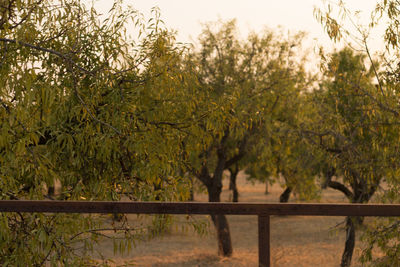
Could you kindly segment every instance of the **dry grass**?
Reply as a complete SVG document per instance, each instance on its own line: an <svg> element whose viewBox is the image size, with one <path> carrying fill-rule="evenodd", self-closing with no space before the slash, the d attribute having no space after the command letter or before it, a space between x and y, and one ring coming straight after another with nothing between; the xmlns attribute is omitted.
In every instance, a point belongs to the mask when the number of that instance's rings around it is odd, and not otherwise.
<svg viewBox="0 0 400 267"><path fill-rule="evenodd" d="M173 228L169 234L147 241L139 243L128 255L113 256L113 246L111 242L104 241L99 248L106 256L114 259L116 265L120 265L126 262L139 266L221 266L258 266L257 223L257 216L228 216L233 241L234 253L232 257L226 258L217 256L217 246L213 226L208 235L202 237L190 231L183 232ZM272 266L298 267L305 266L339 266L341 255L344 245L343 217L317 217L295 216L271 216L271 257ZM251 185L241 175L238 182L240 193L240 201L247 202L277 202L282 189L277 185L270 188L270 194L264 195L264 185L260 184ZM341 194L331 190L327 190L323 193L322 202L347 202ZM361 251L359 242L357 242L352 266L362 266L356 261ZM222 196L223 201L229 201L230 195L226 189ZM205 201L206 195L196 195L196 201ZM207 219L207 216L197 216L201 219ZM295 197L291 201L298 201ZM132 216L132 221L137 217Z"/></svg>

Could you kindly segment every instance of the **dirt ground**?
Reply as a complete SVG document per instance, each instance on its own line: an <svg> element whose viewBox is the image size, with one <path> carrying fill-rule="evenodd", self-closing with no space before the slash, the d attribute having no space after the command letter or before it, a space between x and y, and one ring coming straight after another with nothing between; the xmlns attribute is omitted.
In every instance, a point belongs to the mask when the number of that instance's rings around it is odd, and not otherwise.
<svg viewBox="0 0 400 267"><path fill-rule="evenodd" d="M135 266L171 267L180 266L186 267L193 266L258 266L257 216L228 216L233 243L234 254L231 258L225 258L217 256L217 245L214 230L211 224L207 235L201 236L190 230L184 231L178 230L172 227L171 233L151 240L138 243L127 255L113 255L113 242L106 241L102 242L99 248L105 257L112 258L116 266L124 266L124 263L129 263ZM342 252L344 247L345 233L343 228L344 217L318 217L296 216L271 216L271 265L276 267L327 266L339 266ZM238 186L240 193L239 201L248 202L278 202L279 196L283 189L278 185L271 186L269 195L264 195L265 185L261 184L252 184L246 181L242 174L238 180ZM324 191L321 202L346 202L345 198L338 192L329 189ZM352 266L362 266L357 260L361 250L361 242L357 241ZM223 201L228 201L231 197L230 193L226 188L222 197ZM199 194L195 196L196 201L205 201L206 195ZM199 220L209 220L208 216L197 216ZM298 202L297 198L292 196L291 202ZM131 217L132 221L137 217ZM225 183L224 188L228 187Z"/></svg>

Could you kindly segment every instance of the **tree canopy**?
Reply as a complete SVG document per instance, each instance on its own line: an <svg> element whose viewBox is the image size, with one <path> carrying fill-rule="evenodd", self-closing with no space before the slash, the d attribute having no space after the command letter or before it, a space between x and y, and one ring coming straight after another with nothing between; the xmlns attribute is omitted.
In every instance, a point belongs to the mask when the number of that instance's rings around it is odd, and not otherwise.
<svg viewBox="0 0 400 267"><path fill-rule="evenodd" d="M336 141L335 145L336 149L340 143L350 149L357 148L349 157L341 175L350 178L352 190L348 191L342 188L351 199L366 201L375 191L380 182L385 181L385 189L379 192L379 201L398 202L398 174L399 170L398 151L399 100L398 87L398 35L399 1L379 1L371 15L371 20L368 26L354 24L357 31L353 32L343 26L343 19L352 20L353 15L346 7L343 2L339 3L338 8L343 16L339 19L332 16L332 9L317 12L317 17L325 28L329 36L334 40L358 40L361 53L356 55L348 49L334 56L342 63L333 65L334 81L330 84L338 88L348 88L349 92L337 91L337 96L333 95L331 99L339 98L347 101L342 104L336 104L339 113L348 116L347 126L343 125L340 130L346 130L352 137ZM399 259L396 252L398 236L391 230L397 229L397 219L377 219L377 226L372 226L364 238L370 243L361 260L365 263L368 261L373 264L379 266L397 265ZM386 46L380 52L380 64L372 58L369 48L369 34L372 29L385 22L385 32L383 38ZM382 258L373 258L372 253L373 247L379 247L387 254ZM361 185L362 189L354 190ZM368 58L368 65L364 60ZM358 69L357 73L352 71Z"/></svg>
<svg viewBox="0 0 400 267"><path fill-rule="evenodd" d="M278 128L277 121L286 119L287 114L283 107L303 91L308 81L301 58L296 58L295 51L301 51L302 33L292 36L285 36L281 33L267 30L260 34L253 33L243 40L237 31L235 21L208 23L199 38L200 47L191 54L190 64L197 66L194 70L198 79L197 94L199 101L198 105L211 111L204 120L199 121L198 128L204 130L198 135L193 135L194 139L189 136L185 143L188 156L187 164L189 173L197 178L206 188L210 202L220 202L220 196L222 189L223 172L234 168L245 167L251 153L256 157L260 155L260 151L269 147L262 147L273 134L274 129ZM212 216L213 221L217 229L219 242L220 254L229 256L232 252L228 223L224 215Z"/></svg>
<svg viewBox="0 0 400 267"><path fill-rule="evenodd" d="M0 199L118 200L124 197L134 200L174 200L187 199L189 187L176 171L181 157L181 143L197 117L192 111L197 103L191 91L193 76L182 63L188 49L176 44L173 34L164 29L157 10L153 10L153 16L147 24L135 10L122 8L121 3L116 2L105 20L100 20L95 10L86 8L78 1L70 0L54 2L50 1L12 0L1 3L0 40L1 61L0 66L0 133L0 174L1 178ZM86 239L100 223L96 216L57 215L1 213L0 263L14 265L39 265L49 262L53 264L82 264L87 260L86 255L77 254L75 242L82 242L87 250L92 246ZM139 33L136 38L130 38L125 34L128 26L136 27ZM57 182L61 185L59 192L55 196L49 189ZM133 236L129 227L125 226L127 237Z"/></svg>
<svg viewBox="0 0 400 267"><path fill-rule="evenodd" d="M320 73L311 74L304 68L307 56L302 47L304 33L289 35L270 29L241 38L234 20L206 23L197 46L190 47L176 43L175 34L165 28L156 7L147 21L139 12L117 0L107 15L102 19L93 7L86 7L78 0L2 0L0 8L0 199L104 200L161 201L184 201L189 199L194 177L206 188L209 202L221 202L223 172L229 171L233 179L243 169L254 179L269 182L281 180L286 189L281 198L287 202L293 189L302 199L317 198L323 188L329 187L342 192L351 203L368 203L384 182L388 189L378 195L383 201L399 202L399 99L399 70L398 59L380 57L377 61L369 52L367 35L360 31L364 52L358 52L348 48L323 55ZM141 232L130 227L127 219L106 226L102 216L28 213L1 213L0 218L0 262L4 265L95 265L89 254L102 229L111 229L127 237L120 249L129 248L139 235L155 233L167 220L164 216L154 217L155 225ZM365 237L369 245L361 259L385 266L398 264L398 219L379 220ZM376 6L376 17L387 15L388 21L385 37L387 52L398 55L399 2L386 0ZM228 221L224 215L211 215L217 231L219 254L230 257L232 250ZM350 33L328 12L315 13L333 40L348 37ZM348 217L346 221L346 242L341 266L350 266L355 240L355 227L362 219ZM382 259L373 259L371 252L376 245L388 254ZM132 37L127 34L129 28L136 34Z"/></svg>

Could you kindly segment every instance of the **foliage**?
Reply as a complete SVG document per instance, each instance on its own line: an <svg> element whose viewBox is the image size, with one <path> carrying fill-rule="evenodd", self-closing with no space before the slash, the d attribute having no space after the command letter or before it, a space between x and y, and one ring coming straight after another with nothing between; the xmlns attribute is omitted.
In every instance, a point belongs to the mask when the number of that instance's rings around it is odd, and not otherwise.
<svg viewBox="0 0 400 267"><path fill-rule="evenodd" d="M286 37L282 34L267 30L263 33L258 35L254 33L250 34L247 40L242 40L238 38L234 21L229 21L218 28L218 24L208 24L200 37L201 49L192 57L198 66L200 88L198 95L205 95L203 106L211 105L216 111L214 114L219 116L214 118L208 117L204 129L211 146L207 147L198 145L197 149L190 146L191 155L190 159L192 167L199 169L206 164L208 169L213 170L219 161L216 157L218 147L221 147L221 140L225 142L224 147L228 164L225 169L235 163L240 163L242 168L248 165L251 160L260 156L263 150L271 148L265 143L275 136L283 121L291 120L296 108L288 112L288 105L294 105L294 101L307 86L308 78L303 68L303 61L295 56L301 49L302 34Z"/></svg>
<svg viewBox="0 0 400 267"><path fill-rule="evenodd" d="M185 143L185 148L187 155L187 167L190 173L203 183L207 190L210 202L219 202L222 189L223 171L231 169L235 166L236 170L247 166L251 153L253 158L257 158L261 151L268 148L263 146L273 133L277 126L275 122L280 119L285 120L288 115L285 110L285 105L298 96L307 83L307 77L303 67L302 58L296 57L296 52L301 50L302 33L287 37L280 33L276 33L267 29L262 34L251 33L245 41L239 37L234 20L223 23L219 22L207 24L199 38L200 46L192 55L188 64L193 65L199 80L197 88L198 110L213 111L197 124L201 130L200 134L189 136ZM228 256L232 253L228 223L225 216L213 216L213 221L218 233L220 254Z"/></svg>
<svg viewBox="0 0 400 267"><path fill-rule="evenodd" d="M255 179L271 183L279 181L282 187L286 187L286 189L299 195L300 199L305 200L315 199L319 198L320 188L316 182L320 171L319 164L320 160L313 148L304 138L300 129L306 125L314 123L314 114L309 99L309 92L303 91L299 94L288 96L281 104L281 109L272 122L272 132L263 138L264 142L259 141L257 145L258 153L249 155L248 164L246 168L246 172L251 180ZM306 89L311 87L311 81L304 85Z"/></svg>
<svg viewBox="0 0 400 267"><path fill-rule="evenodd" d="M365 58L361 55L354 55L352 50L346 48L332 55L325 72L327 80L321 84L321 89L315 92L313 102L318 106L319 116L316 120L315 128L308 133L315 136L313 143L330 154L331 167L335 169L336 178L343 177L345 183L354 191L350 194L344 192L351 202L364 202L368 201L383 177L387 176L388 170L388 154L392 141L398 138L389 118L385 112L381 111L377 105L372 99L380 97L380 91L373 83L372 79L374 75L372 69L367 70L363 62Z"/></svg>
<svg viewBox="0 0 400 267"><path fill-rule="evenodd" d="M1 53L0 66L0 175L1 179L0 194L1 199L117 200L122 197L134 200L178 200L188 198L188 190L185 178L179 176L176 171L181 161L180 145L196 118L192 111L196 103L191 92L193 75L181 68L186 48L175 44L174 36L163 28L157 9L153 11L153 17L146 24L140 15L131 8L123 8L120 2L115 3L105 20L100 20L94 8L86 9L79 1L71 0L59 1L7 0L0 3L0 49ZM1 220L0 262L4 265L81 264L88 259L83 255L76 255L77 241L89 251L92 245L86 238L96 239L94 228L99 226L98 217L91 216L2 213ZM138 36L131 40L126 34L127 27L133 27L138 30ZM57 194L48 194L47 190L58 182L61 186ZM134 236L129 228L125 227L127 238ZM81 231L87 234L74 238Z"/></svg>
<svg viewBox="0 0 400 267"><path fill-rule="evenodd" d="M345 106L341 112L360 110L357 114L352 115L354 124L359 128L356 141L362 146L364 141L365 147L349 158L349 162L356 158L358 162L357 166L358 172L364 175L369 184L378 183L384 179L386 189L380 199L384 201L398 201L398 172L399 168L397 144L399 140L398 131L399 119L398 62L398 33L399 1L385 1L378 2L375 10L371 15L371 23L366 27L354 23L354 15L340 2L338 6L339 12L342 16L338 19L332 15L332 8L324 12L316 11L317 17L323 25L330 37L334 40L347 40L351 39L359 42L365 56L358 56L363 58L368 57L370 68L368 76L373 76L377 83L375 88L355 81L360 79L355 75L350 83L352 90L347 94L352 94L351 100L347 100L350 106L359 106L359 108L349 108ZM363 255L364 264L369 261L380 266L398 265L398 258L394 252L397 248L398 239L392 230L396 228L397 220L378 219L378 223L370 229L364 238L369 244ZM368 40L370 32L381 23L386 23L384 38L386 45L385 51L381 51L383 63L381 67L372 59L368 45ZM372 259L372 249L376 246L383 250L387 254L383 259ZM350 31L343 26L346 19L351 21L355 27L355 33ZM347 76L343 76L342 81L350 80ZM364 155L366 159L362 160L358 155ZM353 101L357 99L364 99L361 101ZM343 138L343 143L347 141ZM348 170L343 175L349 172Z"/></svg>
<svg viewBox="0 0 400 267"><path fill-rule="evenodd" d="M377 190L383 179L390 176L394 168L398 166L396 157L394 157L392 143L399 141L399 135L390 112L380 109L378 104L382 96L379 86L373 83L374 74L373 67L367 68L365 64L365 56L353 53L352 49L346 48L338 52L333 53L330 60L326 66L325 74L327 78L321 85L321 89L315 92L314 101L319 108L319 115L314 128L306 133L314 138L311 142L327 153L330 162L326 167L334 171L327 182L327 186L340 191L353 203L365 203L369 201ZM342 259L342 266L346 266L350 263L355 240L354 223L348 217L346 228L348 232L345 249Z"/></svg>

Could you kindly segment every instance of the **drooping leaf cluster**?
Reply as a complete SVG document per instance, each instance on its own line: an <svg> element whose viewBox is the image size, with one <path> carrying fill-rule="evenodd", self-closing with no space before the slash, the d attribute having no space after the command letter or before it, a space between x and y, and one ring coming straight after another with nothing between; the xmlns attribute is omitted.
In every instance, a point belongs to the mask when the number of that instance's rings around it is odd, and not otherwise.
<svg viewBox="0 0 400 267"><path fill-rule="evenodd" d="M350 191L344 190L342 191L351 202L367 202L375 192L382 179L388 175L389 171L393 166L389 160L394 160L389 153L393 141L398 139L390 113L380 110L378 103L373 99L378 99L382 96L379 87L373 83L374 74L372 68L368 69L365 64L365 57L359 54L354 55L352 50L346 48L333 54L326 66L325 74L326 80L320 85L320 89L315 91L313 95L313 101L318 110L317 116L309 132L305 132L306 136L312 137L312 143L328 155L330 168L335 170L334 174L337 178L342 177L345 185L351 187Z"/></svg>
<svg viewBox="0 0 400 267"><path fill-rule="evenodd" d="M338 4L339 13L343 15L339 18L332 15L333 11L329 8L326 12L317 11L317 17L333 40L345 39L345 41L353 40L357 42L363 51L363 55L354 55L338 61L343 63L333 65L333 73L341 74L341 76L335 75L333 79L339 82L330 83L336 87L337 96L332 96L346 101L335 105L337 111L350 119L342 122L341 133L338 137L345 133L351 137L339 140L341 138L332 139L330 146L336 148L345 147L352 150L357 143L357 149L347 156L346 162L340 163L344 168L342 172L343 178L347 176L352 188L358 185L362 185L359 192L365 191L375 192L374 185L383 185L378 193L379 201L398 203L399 173L399 109L398 55L399 51L398 39L399 35L399 1L378 1L375 9L372 13L370 24L366 27L362 25L353 24L355 31L351 31L343 26L346 19L354 22L352 13L345 6L343 1ZM395 266L399 264L398 249L398 235L394 232L398 231L398 219L378 219L370 228L364 238L367 243L362 259L364 264L370 263L377 266ZM368 45L370 34L374 29L383 24L385 28L383 39L386 47L381 50L380 64L373 60ZM367 57L369 68L360 68L357 62L364 62ZM376 257L375 250L376 248L386 255L383 257ZM357 193L353 189L353 192L346 192L353 200ZM360 70L351 75L350 66ZM364 199L363 194L358 193L358 199ZM350 88L344 91L339 88ZM339 159L345 155L340 153ZM349 56L350 50L341 54L347 53ZM356 177L362 177L363 182ZM346 73L342 72L347 69ZM368 84L364 83L369 80ZM340 56L340 52L336 57Z"/></svg>
<svg viewBox="0 0 400 267"><path fill-rule="evenodd" d="M267 29L260 33L252 33L245 39L241 38L234 21L210 23L206 24L199 38L200 46L190 55L187 64L194 66L193 70L198 78L196 93L198 101L197 106L199 111L203 110L206 115L203 119L198 121L198 132L188 136L185 142L186 167L189 175L196 177L207 190L209 202L221 202L222 181L225 170L237 174L239 170L248 167L250 163L256 164L262 164L265 159L260 157L263 151L270 149L267 143L278 132L284 132L280 127L291 120L291 115L295 108L287 113L287 109L305 88L308 82L308 78L304 69L302 58L295 53L301 50L302 33L293 36L289 36ZM228 256L232 254L232 247L229 230L229 225L224 215L211 216L217 231L219 250L220 255Z"/></svg>
<svg viewBox="0 0 400 267"><path fill-rule="evenodd" d="M193 125L197 115L192 112L196 103L191 89L195 79L182 63L187 51L185 47L176 44L173 34L164 29L157 10L153 10L153 17L147 24L138 12L131 8L127 8L116 2L105 19L100 19L94 8L88 9L78 1L70 0L61 1L7 0L0 3L0 124L0 199L117 200L122 198L136 200L175 200L186 199L188 195L187 184L177 171L181 156L181 142ZM82 265L92 244L86 241L99 226L98 217L92 216L28 214L3 213L0 217L1 224L0 261L3 265L41 265L46 263ZM135 27L139 35L131 39L126 34L127 27ZM76 254L76 248L83 244L85 249ZM124 231L130 234L133 230L126 227Z"/></svg>
<svg viewBox="0 0 400 267"><path fill-rule="evenodd" d="M256 158L260 156L265 149L269 150L268 140L275 137L276 133L283 130L280 124L289 123L296 106L295 100L307 86L308 78L303 68L302 58L296 57L296 51L301 50L302 34L286 37L282 34L267 30L260 34L251 33L246 40L240 39L234 20L223 24L207 24L200 38L201 47L193 56L192 60L196 62L199 79L199 95L206 95L206 101L202 105L210 105L210 109L215 109L214 118L209 116L204 127L205 132L204 136L210 139L210 146L191 147L191 165L200 173L201 168L205 167L210 171L215 170L218 160L217 149L223 147L225 160L227 164L223 169L227 170L233 164L241 162L241 168L247 167L251 157Z"/></svg>

